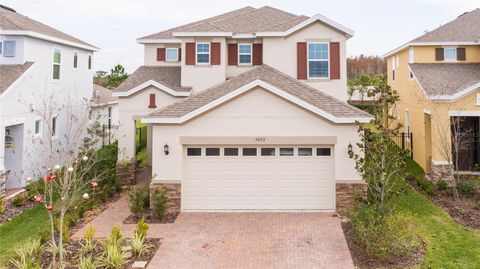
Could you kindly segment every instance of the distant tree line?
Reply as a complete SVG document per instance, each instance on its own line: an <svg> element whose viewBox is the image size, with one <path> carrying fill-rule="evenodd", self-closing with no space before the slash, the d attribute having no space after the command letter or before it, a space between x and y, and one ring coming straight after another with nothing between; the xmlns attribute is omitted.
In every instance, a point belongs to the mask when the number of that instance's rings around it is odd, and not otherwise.
<svg viewBox="0 0 480 269"><path fill-rule="evenodd" d="M367 56L363 55L352 57L347 58L347 72L348 78L355 78L363 74L374 75L387 73L387 68L386 61L382 57L376 56Z"/></svg>

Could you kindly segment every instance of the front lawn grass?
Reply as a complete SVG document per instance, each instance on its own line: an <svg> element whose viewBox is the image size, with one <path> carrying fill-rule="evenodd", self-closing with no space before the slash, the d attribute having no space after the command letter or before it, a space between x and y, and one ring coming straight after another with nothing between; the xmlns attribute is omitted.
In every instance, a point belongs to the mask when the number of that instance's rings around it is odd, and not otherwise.
<svg viewBox="0 0 480 269"><path fill-rule="evenodd" d="M5 223L0 226L0 268L4 268L8 265L9 259L15 255L15 249L27 241L32 238L38 237L41 232L47 231L50 229L47 212L43 205L39 205L24 212L10 221Z"/></svg>
<svg viewBox="0 0 480 269"><path fill-rule="evenodd" d="M412 216L420 234L426 244L425 256L422 264L422 268L480 268L480 231L466 228L458 224L444 211L432 203L423 195L419 193L404 181L399 181L396 188L402 192L395 200L396 207L399 213L401 212L406 213ZM414 162L410 160L406 163L408 172L418 175L423 174L423 170Z"/></svg>

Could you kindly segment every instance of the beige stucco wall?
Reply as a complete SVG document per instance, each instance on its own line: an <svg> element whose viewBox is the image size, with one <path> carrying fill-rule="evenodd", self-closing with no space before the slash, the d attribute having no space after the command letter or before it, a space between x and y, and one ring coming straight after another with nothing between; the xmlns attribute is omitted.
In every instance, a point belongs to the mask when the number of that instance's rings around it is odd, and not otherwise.
<svg viewBox="0 0 480 269"><path fill-rule="evenodd" d="M210 38L183 38L182 41L181 86L191 87L194 93L204 90L212 86L220 83L226 80L226 63L227 65L226 56L226 42L225 38L215 37ZM220 65L185 65L185 42L220 42L221 54L221 60Z"/></svg>
<svg viewBox="0 0 480 269"><path fill-rule="evenodd" d="M435 49L443 46L416 46L412 49L414 49L414 63L438 63L440 62L435 60ZM480 62L480 45L475 46L458 46L466 48L466 61L458 61L462 63Z"/></svg>
<svg viewBox="0 0 480 269"><path fill-rule="evenodd" d="M179 138L186 136L196 136L200 137L211 136L247 136L251 137L288 136L334 136L338 138L334 146L335 166L335 177L337 181L346 180L361 180L360 176L355 172L353 160L348 158L347 147L349 143L356 144L359 140L357 129L353 124L341 125L334 124L286 101L279 97L260 88L257 88L225 104L182 125L153 125L153 160L152 173L157 181L176 180L182 180L183 162L183 148ZM167 142L171 150L169 155L163 154L163 147ZM255 144L255 139L252 139L252 144Z"/></svg>
<svg viewBox="0 0 480 269"><path fill-rule="evenodd" d="M149 96L152 92L156 94L156 101L157 109L161 107L168 105L180 100L180 98L172 96L154 87L150 87L128 97L119 97L119 129L118 133L119 153L119 160L129 160L135 157L135 119L140 120L139 118L155 111L156 109L148 108L149 102Z"/></svg>
<svg viewBox="0 0 480 269"><path fill-rule="evenodd" d="M157 61L157 48L178 48L182 47L180 43L176 44L145 44L144 47L144 65L147 66L180 66L180 62L175 62Z"/></svg>
<svg viewBox="0 0 480 269"><path fill-rule="evenodd" d="M297 78L297 42L321 41L336 42L340 42L340 53L341 75L339 80L321 79L311 79L304 82L322 91L343 101L347 101L346 62L346 38L344 34L320 22L316 22L286 37L265 37L263 40L263 62L273 67L294 78Z"/></svg>
<svg viewBox="0 0 480 269"><path fill-rule="evenodd" d="M480 107L476 105L476 94L480 92L480 89L464 97L452 102L433 102L429 100L417 81L409 78L409 50L407 49L387 58L388 82L390 86L400 94L400 100L397 105L399 113L399 120L404 126L407 109L410 114L410 129L413 134L414 148L414 158L424 169L429 167L430 157L435 162L445 162L445 155L442 150L444 143L441 141L450 140L449 125L449 111L479 111ZM434 47L414 47L414 62L420 61L423 62L434 62ZM431 149L426 143L425 120L425 114L430 114L432 126L431 133ZM468 61L480 61L480 55L476 60L473 57L477 48L471 47L467 49L466 55ZM393 57L398 64L395 68L396 76L395 82L392 79ZM427 156L429 151L431 151L431 156ZM441 135L447 132L447 135Z"/></svg>

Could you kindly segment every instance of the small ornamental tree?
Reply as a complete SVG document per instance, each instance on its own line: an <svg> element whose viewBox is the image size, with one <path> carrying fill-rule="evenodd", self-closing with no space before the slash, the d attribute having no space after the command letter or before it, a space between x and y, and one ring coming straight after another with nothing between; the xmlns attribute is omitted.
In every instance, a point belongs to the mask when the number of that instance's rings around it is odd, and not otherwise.
<svg viewBox="0 0 480 269"><path fill-rule="evenodd" d="M385 205L392 191L394 185L395 179L402 178L405 172L405 166L406 152L398 147L391 139L398 135L402 124L394 121L395 117L388 112L395 111L395 104L399 99L398 93L390 88L384 75L384 77L358 80L362 84L350 86L365 89L368 96L376 96L377 100L370 113L373 113L374 119L369 125L359 125L358 131L360 136L361 142L357 144L362 153L351 154L356 164L356 169L361 176L366 180L368 187L369 200L375 204L380 214L385 213Z"/></svg>
<svg viewBox="0 0 480 269"><path fill-rule="evenodd" d="M106 175L104 171L92 171L100 160L95 154L95 146L99 140L93 136L96 132L87 131L94 121L89 119L89 101L85 100L79 104L72 104L67 100L60 105L51 97L39 105L31 106L37 116L44 124L44 133L38 139L36 148L28 149L27 157L32 165L32 176L27 178L28 183L41 175L42 183L31 184L35 190L34 201L44 205L49 218L51 235L50 244L53 251L52 267L55 268L55 264L58 260L61 268L64 260L64 243L65 217L67 212L79 204L91 199L97 188L101 187L98 183ZM63 115L64 117L53 120L58 115ZM60 124L64 126L63 130L58 129Z"/></svg>

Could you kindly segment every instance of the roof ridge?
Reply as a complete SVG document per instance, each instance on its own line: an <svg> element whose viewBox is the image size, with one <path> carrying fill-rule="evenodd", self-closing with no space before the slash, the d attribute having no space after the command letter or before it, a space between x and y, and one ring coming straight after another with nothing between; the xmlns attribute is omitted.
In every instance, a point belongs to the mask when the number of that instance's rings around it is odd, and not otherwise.
<svg viewBox="0 0 480 269"><path fill-rule="evenodd" d="M447 26L453 23L466 18L470 15L475 11L480 10L480 8L476 8L466 13L464 13L451 20L444 24L439 25L438 27L419 36L415 38L408 42L407 43L413 42L417 40L427 36L438 30Z"/></svg>
<svg viewBox="0 0 480 269"><path fill-rule="evenodd" d="M248 6L246 6L241 8L229 11L228 12L217 15L212 16L204 19L202 19L174 27L167 29L151 34L146 35L139 38L137 39L142 39L147 38L153 35L156 35L161 33L168 32L185 27L188 27L193 26L197 24L204 23L208 23L210 19L211 20L215 18L219 18L219 21L223 19L228 19L226 18L222 18L222 16L225 16L231 14L231 13L241 11L245 9L245 11L240 13L241 14L248 12L246 9L250 9L254 7Z"/></svg>
<svg viewBox="0 0 480 269"><path fill-rule="evenodd" d="M303 15L295 15L297 16L288 19L279 23L271 25L270 26L259 29L258 32L268 29L273 28L276 26L281 25L290 21L298 19L302 17L310 18L310 17Z"/></svg>

